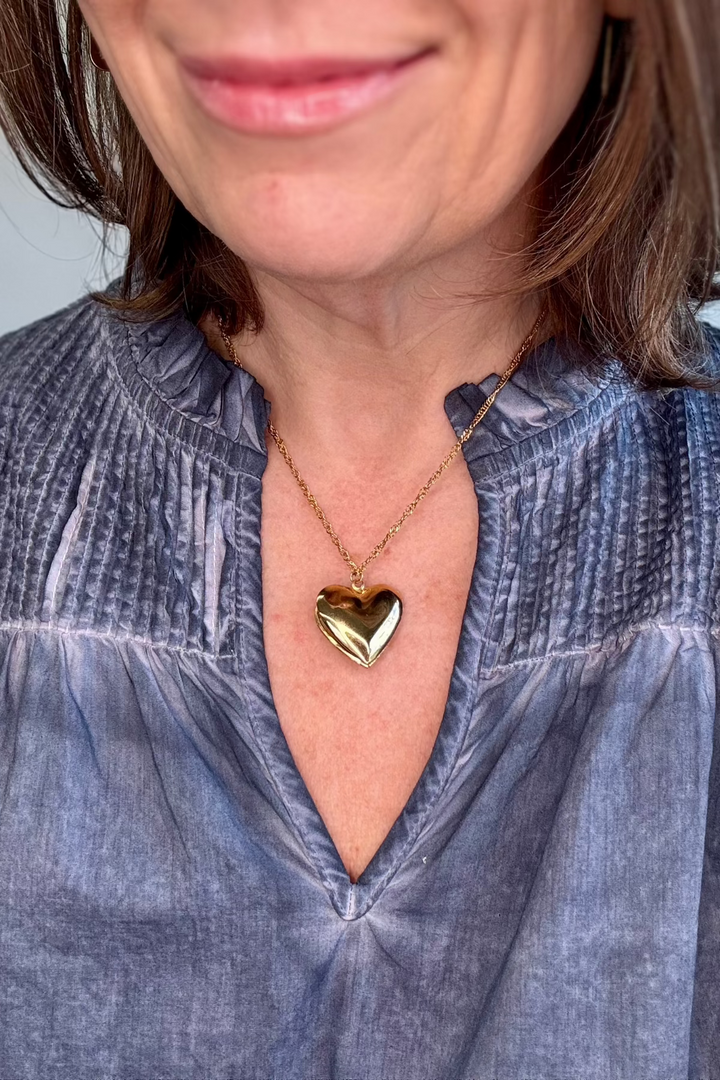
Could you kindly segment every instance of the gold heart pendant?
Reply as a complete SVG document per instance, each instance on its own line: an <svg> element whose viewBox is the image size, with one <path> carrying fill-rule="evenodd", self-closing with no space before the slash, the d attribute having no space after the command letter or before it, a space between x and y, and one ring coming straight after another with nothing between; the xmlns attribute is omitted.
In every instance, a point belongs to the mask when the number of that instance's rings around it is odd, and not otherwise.
<svg viewBox="0 0 720 1080"><path fill-rule="evenodd" d="M389 643L399 624L402 614L402 603L399 596L385 585L377 585L358 592L349 587L334 585L323 588L317 598L315 615L318 626L328 640L345 655L367 669L376 661Z"/></svg>

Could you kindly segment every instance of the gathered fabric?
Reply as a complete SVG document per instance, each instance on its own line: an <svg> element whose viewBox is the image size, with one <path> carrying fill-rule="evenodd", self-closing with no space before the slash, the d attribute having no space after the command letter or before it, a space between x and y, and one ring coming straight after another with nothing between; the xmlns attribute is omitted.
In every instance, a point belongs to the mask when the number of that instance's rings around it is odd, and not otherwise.
<svg viewBox="0 0 720 1080"><path fill-rule="evenodd" d="M133 325L88 298L0 341L0 1079L9 1080L714 1080L720 1077L720 763L718 729L720 530L720 396L696 389L641 391L614 358L591 377L574 343L552 338L527 356L463 449L480 506L477 555L444 715L430 759L402 812L359 881L352 883L292 758L275 709L264 650L260 538L268 404L256 379L217 356L186 316ZM458 437L500 379L494 374L447 395L446 414ZM720 373L720 334L707 328L707 369Z"/></svg>

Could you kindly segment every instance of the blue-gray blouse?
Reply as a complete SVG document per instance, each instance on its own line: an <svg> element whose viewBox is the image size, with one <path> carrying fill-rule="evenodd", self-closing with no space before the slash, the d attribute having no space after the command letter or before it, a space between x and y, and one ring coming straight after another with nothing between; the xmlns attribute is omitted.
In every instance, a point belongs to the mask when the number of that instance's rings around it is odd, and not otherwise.
<svg viewBox="0 0 720 1080"><path fill-rule="evenodd" d="M720 395L696 390L640 391L615 360L591 377L570 343L551 340L525 359L464 449L480 507L480 542L446 708L433 753L408 803L360 880L352 885L289 752L274 706L263 648L260 531L267 406L259 383L215 355L185 316L133 326L87 299L0 342L0 1078L8 1080L706 1080L720 1077L720 755L716 748L720 646ZM459 434L499 379L495 374L447 395L446 414ZM710 337L706 370L720 373L720 339Z"/></svg>

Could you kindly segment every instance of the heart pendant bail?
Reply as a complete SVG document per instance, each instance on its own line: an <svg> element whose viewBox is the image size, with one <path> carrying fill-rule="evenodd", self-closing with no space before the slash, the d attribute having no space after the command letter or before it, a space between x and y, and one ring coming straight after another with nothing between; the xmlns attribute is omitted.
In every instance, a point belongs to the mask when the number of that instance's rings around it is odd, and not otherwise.
<svg viewBox="0 0 720 1080"><path fill-rule="evenodd" d="M351 578L351 587L356 594L362 595L367 591L367 587L364 582L364 573L362 569L356 566L352 567L350 576Z"/></svg>

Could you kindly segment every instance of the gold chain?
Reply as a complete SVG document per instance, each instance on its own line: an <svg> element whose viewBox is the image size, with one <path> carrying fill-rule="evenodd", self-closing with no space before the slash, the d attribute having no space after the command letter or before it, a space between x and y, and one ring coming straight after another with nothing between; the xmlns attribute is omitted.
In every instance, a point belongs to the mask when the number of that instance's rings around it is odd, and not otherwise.
<svg viewBox="0 0 720 1080"><path fill-rule="evenodd" d="M364 592L364 570L381 552L419 505L452 462L493 403L497 395L527 354L547 314L548 309L544 309L508 367L471 422L435 471L384 537L372 550L364 561L357 563L344 546L322 508L297 469L284 441L272 423L268 421L268 430L298 484L330 538L350 570L352 587L358 592ZM234 364L243 369L233 343L224 328L220 325L220 331L223 341Z"/></svg>

